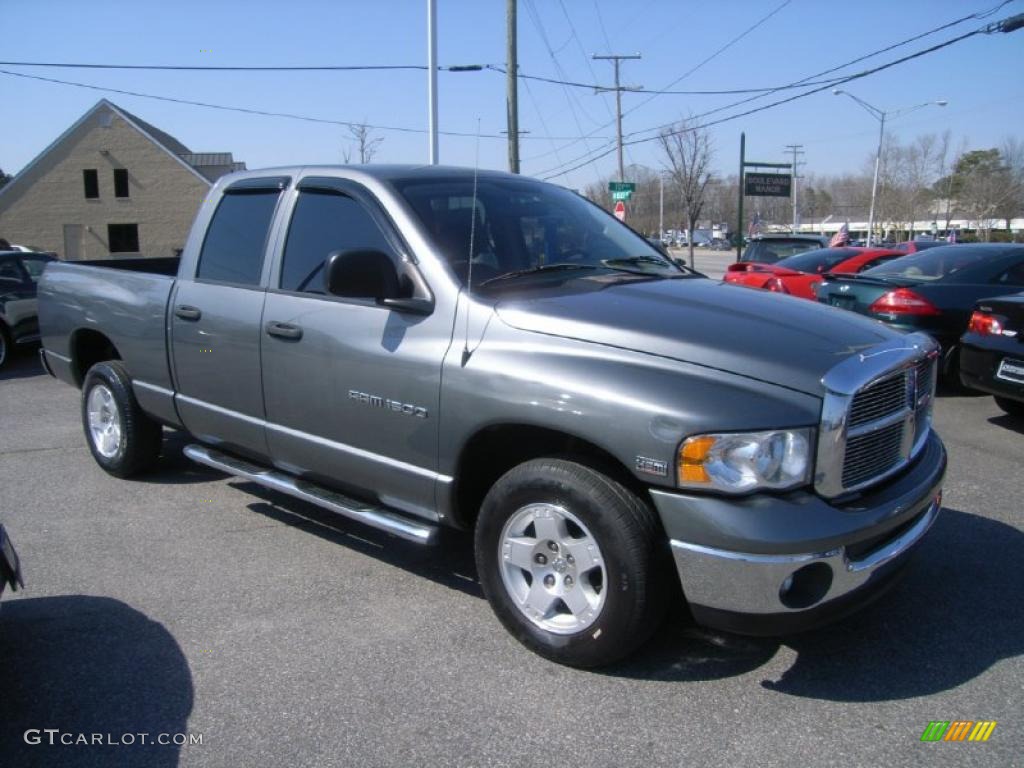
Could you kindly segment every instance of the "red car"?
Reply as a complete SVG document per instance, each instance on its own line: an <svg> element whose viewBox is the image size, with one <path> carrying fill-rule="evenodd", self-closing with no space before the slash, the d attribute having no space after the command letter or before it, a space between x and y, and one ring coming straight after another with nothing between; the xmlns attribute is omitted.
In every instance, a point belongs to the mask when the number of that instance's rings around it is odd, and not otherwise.
<svg viewBox="0 0 1024 768"><path fill-rule="evenodd" d="M888 260L904 256L905 252L886 248L841 247L817 249L798 254L771 264L752 262L731 263L725 276L725 282L749 287L789 294L816 301L814 287L823 280L826 273L848 274L860 272Z"/></svg>

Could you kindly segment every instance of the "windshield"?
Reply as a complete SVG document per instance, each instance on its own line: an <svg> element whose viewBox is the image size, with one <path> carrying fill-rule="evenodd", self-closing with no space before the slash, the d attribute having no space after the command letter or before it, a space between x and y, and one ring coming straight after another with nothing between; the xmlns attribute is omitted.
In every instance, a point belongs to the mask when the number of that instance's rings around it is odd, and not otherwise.
<svg viewBox="0 0 1024 768"><path fill-rule="evenodd" d="M919 280L938 280L993 256L990 250L961 245L948 245L944 247L931 248L890 261L863 272L865 276L895 277Z"/></svg>
<svg viewBox="0 0 1024 768"><path fill-rule="evenodd" d="M624 272L678 278L682 271L643 238L597 206L574 193L555 186L527 180L479 178L474 202L473 179L460 178L398 181L395 186L412 207L462 283L466 284L471 257L473 286L506 284L524 276L557 276L559 280L602 272Z"/></svg>
<svg viewBox="0 0 1024 768"><path fill-rule="evenodd" d="M799 254L776 262L776 266L808 273L822 273L827 271L858 253L855 249L817 249Z"/></svg>

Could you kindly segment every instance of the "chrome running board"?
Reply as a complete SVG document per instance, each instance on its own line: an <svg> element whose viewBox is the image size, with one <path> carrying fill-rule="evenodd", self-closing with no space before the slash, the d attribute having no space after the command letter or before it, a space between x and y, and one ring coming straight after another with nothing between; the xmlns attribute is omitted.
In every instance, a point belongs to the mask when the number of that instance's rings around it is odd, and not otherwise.
<svg viewBox="0 0 1024 768"><path fill-rule="evenodd" d="M325 509L412 542L427 545L435 543L439 528L428 523L416 521L384 508L365 503L270 468L264 467L198 444L189 444L183 450L185 456L196 462L314 504Z"/></svg>

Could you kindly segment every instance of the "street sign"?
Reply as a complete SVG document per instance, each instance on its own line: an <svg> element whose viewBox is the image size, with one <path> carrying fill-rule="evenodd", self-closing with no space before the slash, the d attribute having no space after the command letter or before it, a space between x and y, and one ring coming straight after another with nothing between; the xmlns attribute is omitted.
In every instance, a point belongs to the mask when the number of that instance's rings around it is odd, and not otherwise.
<svg viewBox="0 0 1024 768"><path fill-rule="evenodd" d="M614 208L614 215L621 221L625 221L626 215L626 210L624 202L620 201L616 202Z"/></svg>
<svg viewBox="0 0 1024 768"><path fill-rule="evenodd" d="M744 194L748 196L779 197L791 197L791 176L787 174L765 173L753 173L749 172L745 174Z"/></svg>
<svg viewBox="0 0 1024 768"><path fill-rule="evenodd" d="M611 192L613 201L627 201L631 199L632 191L630 190L616 190Z"/></svg>
<svg viewBox="0 0 1024 768"><path fill-rule="evenodd" d="M618 192L627 191L631 193L635 190L635 183L627 182L617 182L611 181L608 188L612 192Z"/></svg>

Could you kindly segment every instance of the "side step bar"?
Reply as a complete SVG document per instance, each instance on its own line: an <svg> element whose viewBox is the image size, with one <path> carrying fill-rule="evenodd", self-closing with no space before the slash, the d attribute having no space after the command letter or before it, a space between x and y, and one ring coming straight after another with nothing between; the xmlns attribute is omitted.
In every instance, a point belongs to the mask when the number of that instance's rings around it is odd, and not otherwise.
<svg viewBox="0 0 1024 768"><path fill-rule="evenodd" d="M439 528L429 523L416 521L384 508L370 505L270 468L263 467L198 444L189 444L183 450L185 456L196 462L314 504L343 516L407 540L424 545L435 544Z"/></svg>

